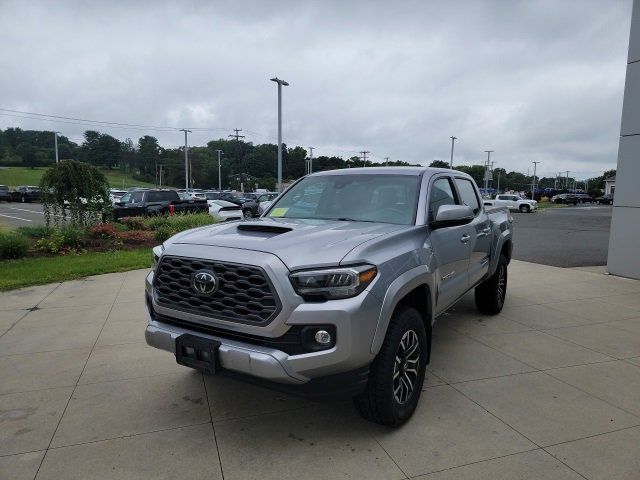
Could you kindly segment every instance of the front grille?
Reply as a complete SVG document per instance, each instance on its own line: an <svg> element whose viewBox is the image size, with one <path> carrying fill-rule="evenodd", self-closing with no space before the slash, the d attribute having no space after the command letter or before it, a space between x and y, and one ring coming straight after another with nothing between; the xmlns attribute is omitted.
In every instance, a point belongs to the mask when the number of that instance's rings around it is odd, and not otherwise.
<svg viewBox="0 0 640 480"><path fill-rule="evenodd" d="M273 287L266 274L260 267L208 260L169 256L163 256L154 277L154 286L158 305L168 308L213 318L241 323L264 326L269 323L280 311L280 303ZM195 291L192 285L192 274L201 270L210 270L217 276L219 284L217 291L210 295L202 295Z"/></svg>

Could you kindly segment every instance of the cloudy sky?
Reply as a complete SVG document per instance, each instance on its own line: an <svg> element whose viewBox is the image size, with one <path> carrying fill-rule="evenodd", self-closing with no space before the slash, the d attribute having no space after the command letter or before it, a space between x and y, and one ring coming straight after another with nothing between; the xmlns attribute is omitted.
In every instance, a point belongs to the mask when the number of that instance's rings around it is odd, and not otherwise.
<svg viewBox="0 0 640 480"><path fill-rule="evenodd" d="M84 119L150 126L203 129L192 132L190 144L202 145L211 139L225 137L235 128L243 128L248 141L276 143L276 86L268 79L277 75L291 84L283 90L283 140L287 145L316 146L315 154L351 156L362 150L370 150L372 159L380 161L385 157L428 164L434 159L449 159L451 134L457 137L455 163L480 163L490 148L497 167L526 171L535 159L543 176L568 169L581 179L615 168L631 12L631 0L468 1L352 1L122 2L0 1L0 108ZM15 127L57 130L78 142L87 126L71 121L53 123L5 111L0 116L0 128ZM183 143L181 131L126 127L95 128L121 138L155 135L165 147Z"/></svg>

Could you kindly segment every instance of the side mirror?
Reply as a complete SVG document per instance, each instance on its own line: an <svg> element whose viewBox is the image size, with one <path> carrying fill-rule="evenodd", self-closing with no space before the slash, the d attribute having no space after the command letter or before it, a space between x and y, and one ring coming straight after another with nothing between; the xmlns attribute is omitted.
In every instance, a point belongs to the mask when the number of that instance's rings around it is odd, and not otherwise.
<svg viewBox="0 0 640 480"><path fill-rule="evenodd" d="M473 210L469 206L463 205L443 205L438 208L435 220L431 224L432 228L438 228L462 225L469 223L473 220L475 216Z"/></svg>

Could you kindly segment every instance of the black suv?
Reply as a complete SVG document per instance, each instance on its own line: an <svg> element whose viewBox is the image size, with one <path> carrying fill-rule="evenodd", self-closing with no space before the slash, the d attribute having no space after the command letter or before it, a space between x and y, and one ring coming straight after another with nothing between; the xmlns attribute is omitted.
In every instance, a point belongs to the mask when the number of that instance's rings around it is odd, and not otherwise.
<svg viewBox="0 0 640 480"><path fill-rule="evenodd" d="M607 194L602 196L595 199L596 203L599 204L604 204L609 205L613 203L614 198L612 194Z"/></svg>
<svg viewBox="0 0 640 480"><path fill-rule="evenodd" d="M10 202L12 201L11 194L11 193L8 187L4 185L0 185L0 201L5 201Z"/></svg>
<svg viewBox="0 0 640 480"><path fill-rule="evenodd" d="M34 201L39 201L42 195L42 191L39 187L33 186L18 186L11 194L11 200L17 202L28 203Z"/></svg>

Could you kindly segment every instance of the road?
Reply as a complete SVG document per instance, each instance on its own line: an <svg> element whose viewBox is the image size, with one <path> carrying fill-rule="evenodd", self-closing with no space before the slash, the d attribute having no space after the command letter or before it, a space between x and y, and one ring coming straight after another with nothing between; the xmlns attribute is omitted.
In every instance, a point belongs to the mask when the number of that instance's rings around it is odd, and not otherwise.
<svg viewBox="0 0 640 480"><path fill-rule="evenodd" d="M513 258L525 261L561 267L573 267L606 265L607 257L612 206L604 206L586 205L573 207L553 208L528 214L514 213L514 247Z"/></svg>
<svg viewBox="0 0 640 480"><path fill-rule="evenodd" d="M10 228L14 228L22 226L36 226L44 224L44 216L41 203L0 203L0 225L6 226Z"/></svg>

